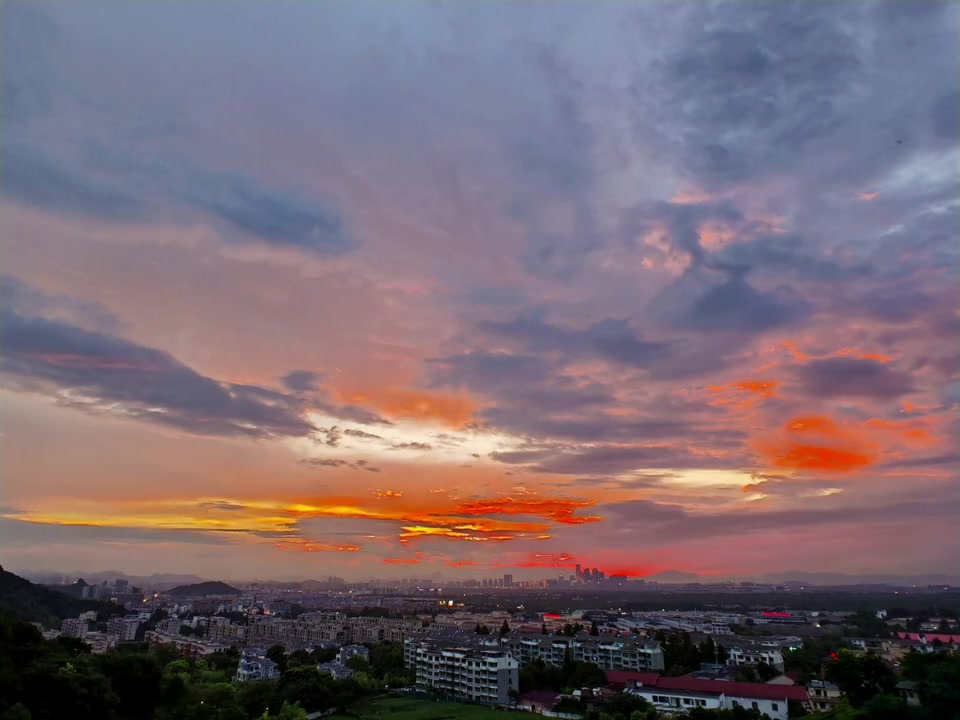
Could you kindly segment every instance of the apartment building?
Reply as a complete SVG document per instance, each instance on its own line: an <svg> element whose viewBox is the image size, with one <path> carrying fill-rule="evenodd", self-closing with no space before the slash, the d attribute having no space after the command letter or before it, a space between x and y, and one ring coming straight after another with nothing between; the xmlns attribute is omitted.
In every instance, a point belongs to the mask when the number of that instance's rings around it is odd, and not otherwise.
<svg viewBox="0 0 960 720"><path fill-rule="evenodd" d="M138 630L141 624L141 620L137 617L114 617L108 622L107 629L107 634L114 636L121 642L127 642L134 641Z"/></svg>
<svg viewBox="0 0 960 720"><path fill-rule="evenodd" d="M181 633L182 622L179 618L171 617L163 620L157 623L156 628L157 631L167 634L176 635Z"/></svg>
<svg viewBox="0 0 960 720"><path fill-rule="evenodd" d="M501 650L493 650L464 647L445 647L422 643L416 648L414 662L417 689L424 692L436 692L448 697L486 704L505 704L510 701L511 691L519 691L519 662L508 653Z"/></svg>
<svg viewBox="0 0 960 720"><path fill-rule="evenodd" d="M507 636L502 645L523 665L538 659L549 665L561 665L568 656L572 660L592 663L606 670L630 670L637 671L660 670L665 668L663 651L659 643L647 641L639 638L604 638L582 634L575 637L565 637L526 635Z"/></svg>
<svg viewBox="0 0 960 720"><path fill-rule="evenodd" d="M67 618L62 621L61 626L61 635L67 637L83 639L87 633L87 620L78 618Z"/></svg>

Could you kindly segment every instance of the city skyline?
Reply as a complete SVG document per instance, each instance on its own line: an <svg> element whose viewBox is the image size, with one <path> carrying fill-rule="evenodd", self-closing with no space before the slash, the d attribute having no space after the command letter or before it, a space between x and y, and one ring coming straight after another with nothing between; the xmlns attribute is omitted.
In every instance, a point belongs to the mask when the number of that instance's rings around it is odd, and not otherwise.
<svg viewBox="0 0 960 720"><path fill-rule="evenodd" d="M719 3L285 4L3 4L0 178L4 260L0 283L0 565L14 569L184 573L208 578L543 577L588 568L638 578L670 570L712 578L764 576L784 571L914 576L955 572L958 464L958 119L956 3Z"/></svg>

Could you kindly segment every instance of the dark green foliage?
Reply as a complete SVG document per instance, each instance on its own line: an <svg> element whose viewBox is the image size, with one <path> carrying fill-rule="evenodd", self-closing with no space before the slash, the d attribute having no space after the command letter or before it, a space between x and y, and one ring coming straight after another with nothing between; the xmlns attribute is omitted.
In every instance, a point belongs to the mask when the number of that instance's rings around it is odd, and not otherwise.
<svg viewBox="0 0 960 720"><path fill-rule="evenodd" d="M48 627L58 627L63 619L77 616L84 611L93 610L106 617L117 614L125 614L123 608L112 604L78 599L65 594L31 582L5 570L0 565L0 610L5 610L17 619L30 622L39 622Z"/></svg>
<svg viewBox="0 0 960 720"><path fill-rule="evenodd" d="M933 718L944 718L944 720L957 720L960 716L960 656L944 653L922 654L912 653L904 658L902 665L903 676L918 683L918 692L923 706Z"/></svg>
<svg viewBox="0 0 960 720"><path fill-rule="evenodd" d="M841 651L836 659L826 665L825 679L836 684L845 693L852 707L858 707L877 694L893 691L896 681L895 675L879 657L871 653L856 655L847 651Z"/></svg>
<svg viewBox="0 0 960 720"><path fill-rule="evenodd" d="M606 678L604 672L594 664L572 661L568 661L559 666L550 666L538 659L522 667L519 673L520 687L521 693L533 690L550 690L559 691L598 687L606 684Z"/></svg>
<svg viewBox="0 0 960 720"><path fill-rule="evenodd" d="M509 624L505 618L500 628L499 634L502 636L509 634L510 630Z"/></svg>
<svg viewBox="0 0 960 720"><path fill-rule="evenodd" d="M724 663L727 656L726 650L709 638L697 645L693 643L688 633L684 632L667 634L659 630L654 637L663 646L665 667L663 674L670 676L680 676L699 670L702 663Z"/></svg>

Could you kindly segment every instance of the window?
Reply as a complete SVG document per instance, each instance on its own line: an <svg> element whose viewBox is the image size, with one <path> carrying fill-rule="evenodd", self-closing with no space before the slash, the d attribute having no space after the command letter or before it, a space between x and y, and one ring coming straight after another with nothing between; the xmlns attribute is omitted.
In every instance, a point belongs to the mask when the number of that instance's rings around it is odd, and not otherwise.
<svg viewBox="0 0 960 720"><path fill-rule="evenodd" d="M754 701L752 703L752 709L759 709L759 705L758 702Z"/></svg>
<svg viewBox="0 0 960 720"><path fill-rule="evenodd" d="M771 708L772 706L772 710L776 711L780 709L779 708L778 703L772 703Z"/></svg>

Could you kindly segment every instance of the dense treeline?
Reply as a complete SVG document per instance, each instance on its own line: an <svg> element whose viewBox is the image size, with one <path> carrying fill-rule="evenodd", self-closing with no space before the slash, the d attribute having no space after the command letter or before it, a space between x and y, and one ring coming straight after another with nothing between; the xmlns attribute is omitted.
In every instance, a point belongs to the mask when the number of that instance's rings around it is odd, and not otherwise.
<svg viewBox="0 0 960 720"><path fill-rule="evenodd" d="M302 720L308 712L346 707L360 699L378 693L390 685L405 685L412 680L403 667L402 646L386 642L372 647L369 662L354 657L349 663L356 671L353 679L338 681L317 670L316 664L330 658L301 651L279 654L283 672L277 681L233 682L239 657L236 650L214 653L201 660L187 661L168 649L147 650L143 645L132 646L93 656L88 646L79 640L63 638L47 642L34 626L0 613L0 720L221 720L265 719Z"/></svg>

